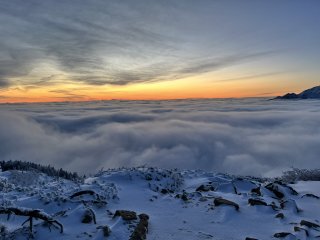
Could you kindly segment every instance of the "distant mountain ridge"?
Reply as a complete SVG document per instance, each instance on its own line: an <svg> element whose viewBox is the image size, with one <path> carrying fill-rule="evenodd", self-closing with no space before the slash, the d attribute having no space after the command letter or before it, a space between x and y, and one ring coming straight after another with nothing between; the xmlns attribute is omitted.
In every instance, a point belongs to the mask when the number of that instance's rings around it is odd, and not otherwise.
<svg viewBox="0 0 320 240"><path fill-rule="evenodd" d="M292 93L288 93L282 96L279 96L274 99L285 99L283 100L290 99L320 99L320 86L316 86L316 87L311 88L304 91L298 94Z"/></svg>

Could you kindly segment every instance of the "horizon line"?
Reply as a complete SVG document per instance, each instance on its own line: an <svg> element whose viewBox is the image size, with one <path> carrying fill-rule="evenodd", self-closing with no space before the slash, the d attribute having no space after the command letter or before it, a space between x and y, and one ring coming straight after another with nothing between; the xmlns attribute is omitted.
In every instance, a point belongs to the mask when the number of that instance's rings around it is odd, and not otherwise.
<svg viewBox="0 0 320 240"><path fill-rule="evenodd" d="M206 97L200 98L202 97L192 98L173 98L153 99L103 99L89 100L61 101L33 101L27 102L23 101L19 102L0 102L0 105L28 104L47 103L79 103L94 102L98 102L119 101L130 101L134 102L143 101L169 101L190 100L209 100L230 99L245 99L254 98L259 99L257 98L263 99L261 98L270 99L277 96L251 96L249 97L212 97L210 98Z"/></svg>

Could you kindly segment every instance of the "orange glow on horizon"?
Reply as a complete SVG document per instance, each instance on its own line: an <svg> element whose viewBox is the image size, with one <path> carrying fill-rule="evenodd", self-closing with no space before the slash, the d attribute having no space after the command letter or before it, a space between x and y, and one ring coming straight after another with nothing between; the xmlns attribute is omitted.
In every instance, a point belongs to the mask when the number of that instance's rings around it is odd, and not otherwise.
<svg viewBox="0 0 320 240"><path fill-rule="evenodd" d="M20 86L8 88L0 92L0 103L37 102L52 102L81 101L112 100L155 100L199 98L233 98L256 97L268 97L285 94L287 91L288 80L279 81L279 76L273 78L269 78L268 81L259 81L256 79L250 79L243 81L231 81L221 82L207 79L213 79L210 74L202 76L182 79L178 80L148 83L143 83L121 86L111 85L97 86L85 84L68 82L64 84L61 82L58 84L50 86L35 86L29 89ZM291 82L294 91L298 92L304 88L302 82ZM216 78L221 79L221 76L216 76ZM287 79L287 75L282 78Z"/></svg>

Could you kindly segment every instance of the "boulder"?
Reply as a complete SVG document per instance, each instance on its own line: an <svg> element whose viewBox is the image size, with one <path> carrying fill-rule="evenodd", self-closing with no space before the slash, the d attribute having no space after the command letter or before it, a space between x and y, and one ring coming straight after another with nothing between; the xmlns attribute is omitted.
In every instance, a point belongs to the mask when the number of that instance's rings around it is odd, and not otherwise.
<svg viewBox="0 0 320 240"><path fill-rule="evenodd" d="M205 185L203 184L199 186L196 190L196 191L203 192L213 191L215 190L213 186L208 184Z"/></svg>
<svg viewBox="0 0 320 240"><path fill-rule="evenodd" d="M278 232L280 233L275 233L274 236L276 238L283 238L288 236L289 235L293 235L291 233L287 232Z"/></svg>
<svg viewBox="0 0 320 240"><path fill-rule="evenodd" d="M253 206L258 205L267 206L267 203L262 200L258 199L254 199L250 198L249 200L248 198L248 203Z"/></svg>
<svg viewBox="0 0 320 240"><path fill-rule="evenodd" d="M92 222L94 217L92 214L93 213L89 210L86 210L83 215L82 218L81 222L87 224Z"/></svg>
<svg viewBox="0 0 320 240"><path fill-rule="evenodd" d="M261 196L262 194L261 193L260 186L256 188L253 188L251 191L251 193L257 194L255 195Z"/></svg>
<svg viewBox="0 0 320 240"><path fill-rule="evenodd" d="M275 218L278 218L283 219L284 218L284 214L283 213L280 213L276 214Z"/></svg>
<svg viewBox="0 0 320 240"><path fill-rule="evenodd" d="M168 194L170 192L166 189L162 189L161 192L163 194Z"/></svg>
<svg viewBox="0 0 320 240"><path fill-rule="evenodd" d="M217 206L223 205L227 205L235 207L235 208L238 212L239 208L240 208L238 204L232 201L226 199L220 198L215 198L214 201L214 205Z"/></svg>

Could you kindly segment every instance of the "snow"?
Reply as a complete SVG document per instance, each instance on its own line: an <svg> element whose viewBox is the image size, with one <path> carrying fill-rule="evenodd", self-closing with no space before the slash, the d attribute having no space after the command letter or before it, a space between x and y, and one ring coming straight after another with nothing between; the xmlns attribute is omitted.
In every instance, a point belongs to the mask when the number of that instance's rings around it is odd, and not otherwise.
<svg viewBox="0 0 320 240"><path fill-rule="evenodd" d="M299 225L301 220L306 220L319 225L320 215L319 199L304 195L310 193L320 197L320 182L312 181L298 182L294 184L274 183L278 190L284 194L283 199L279 199L269 190L265 186L270 182L261 182L253 178L238 178L226 175L194 170L183 171L152 168L138 168L126 169L121 169L104 171L79 183L47 176L43 173L14 171L0 172L0 207L14 207L26 209L38 209L48 214L54 219L62 223L64 227L63 234L54 226L49 227L40 220L34 220L33 235L34 239L97 239L129 239L139 220L126 221L121 218L112 216L116 210L127 210L134 211L138 214L145 213L150 217L147 239L158 240L225 239L244 239L248 237L259 239L274 239L274 233L285 232L292 233L283 239L313 239L320 234L319 229ZM8 220L7 215L1 214L0 219L0 225L6 226L6 234L2 233L2 239L28 239L29 233L28 222L22 228L21 224L28 218L12 214ZM83 215L90 208L96 215L97 224L81 222ZM239 212L232 206L225 205L215 206L214 199L219 197L234 202L240 206ZM258 199L266 202L268 206L257 205L252 206L247 203L249 198ZM92 190L95 194L85 194L70 198L73 194L84 190ZM111 230L110 236L106 238L103 234L102 226L108 226ZM213 186L205 191L195 191L200 185ZM251 192L251 189L259 187L261 191L261 197ZM307 229L309 236L303 231L294 232L294 226ZM274 217L280 212L286 216L282 219ZM294 194L288 186L292 187L298 194Z"/></svg>

